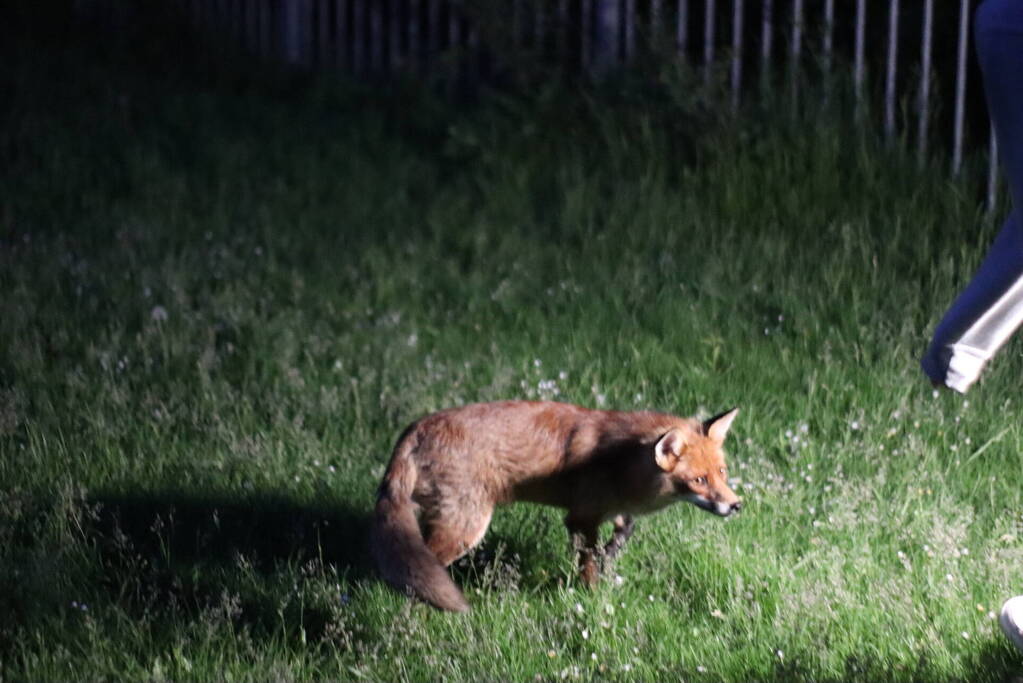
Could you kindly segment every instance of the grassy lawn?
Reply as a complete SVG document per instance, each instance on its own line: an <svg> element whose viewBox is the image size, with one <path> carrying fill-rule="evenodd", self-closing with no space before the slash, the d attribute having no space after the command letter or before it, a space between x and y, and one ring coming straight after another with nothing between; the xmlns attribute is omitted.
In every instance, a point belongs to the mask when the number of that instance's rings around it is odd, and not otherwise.
<svg viewBox="0 0 1023 683"><path fill-rule="evenodd" d="M1004 599L1023 591L1021 342L1013 341L969 397L933 392L916 365L929 331L981 257L997 226L983 215L975 185L948 180L943 159L926 169L825 109L793 121L761 111L726 122L680 79L646 95L627 83L609 97L546 93L456 110L402 88L381 96L327 82L201 74L73 48L16 44L2 48L0 135L0 679L291 680L1006 680L1023 669L993 617ZM682 505L640 520L632 542L600 589L580 587L559 511L524 505L500 509L481 548L453 569L474 610L456 617L410 602L376 580L366 545L368 515L391 445L408 421L442 407L497 398L555 398L594 407L647 408L703 417L738 405L728 457L746 508L727 522Z"/></svg>

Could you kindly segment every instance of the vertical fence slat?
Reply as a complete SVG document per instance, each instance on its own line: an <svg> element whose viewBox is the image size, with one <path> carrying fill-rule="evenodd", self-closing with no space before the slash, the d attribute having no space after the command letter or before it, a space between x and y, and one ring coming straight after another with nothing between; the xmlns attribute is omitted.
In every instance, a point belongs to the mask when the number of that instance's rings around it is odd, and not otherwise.
<svg viewBox="0 0 1023 683"><path fill-rule="evenodd" d="M763 0L762 8L761 27L761 86L766 92L770 77L770 64L772 51L773 33L773 0Z"/></svg>
<svg viewBox="0 0 1023 683"><path fill-rule="evenodd" d="M421 4L420 0L408 0L407 32L408 38L408 44L407 51L409 68L418 74L421 66L420 37L421 17Z"/></svg>
<svg viewBox="0 0 1023 683"><path fill-rule="evenodd" d="M557 11L557 38L556 53L560 64L564 65L568 51L569 15L569 0L558 0Z"/></svg>
<svg viewBox="0 0 1023 683"><path fill-rule="evenodd" d="M524 20L524 14L522 4L523 0L512 0L511 9L512 32L513 46L516 52L521 51L524 43L524 35L525 31Z"/></svg>
<svg viewBox="0 0 1023 683"><path fill-rule="evenodd" d="M275 39L278 34L274 29L277 20L271 0L265 0L261 2L262 8L261 42L263 43L263 52L265 57L270 58L276 54L277 48L275 43Z"/></svg>
<svg viewBox="0 0 1023 683"><path fill-rule="evenodd" d="M927 141L930 110L929 97L931 74L931 51L933 24L933 0L925 0L921 45L921 75L918 106L919 110L917 148L918 146L918 157L921 162L926 158Z"/></svg>
<svg viewBox="0 0 1023 683"><path fill-rule="evenodd" d="M370 0L370 20L369 45L371 58L370 59L370 68L373 73L379 74L384 69L384 28L383 9L381 5L382 0Z"/></svg>
<svg viewBox="0 0 1023 683"><path fill-rule="evenodd" d="M866 0L857 0L855 39L854 93L858 106L862 103L862 95L865 72L865 37L866 15Z"/></svg>
<svg viewBox="0 0 1023 683"><path fill-rule="evenodd" d="M475 89L478 85L480 74L480 33L478 28L475 23L470 22L468 27L467 48L467 80L470 88Z"/></svg>
<svg viewBox="0 0 1023 683"><path fill-rule="evenodd" d="M580 5L580 53L581 63L583 71L587 71L591 65L592 12L591 0L581 0Z"/></svg>
<svg viewBox="0 0 1023 683"><path fill-rule="evenodd" d="M635 55L636 41L636 0L625 0L625 15L624 19L625 37L624 43L625 47L625 58L626 62L631 62Z"/></svg>
<svg viewBox="0 0 1023 683"><path fill-rule="evenodd" d="M770 80L770 55L774 38L774 0L764 0L760 18L760 85L765 91Z"/></svg>
<svg viewBox="0 0 1023 683"><path fill-rule="evenodd" d="M967 55L968 45L970 0L961 0L958 44L955 101L953 154L952 163L952 174L957 176L961 168L962 158L963 132L965 112L965 96L967 73Z"/></svg>
<svg viewBox="0 0 1023 683"><path fill-rule="evenodd" d="M335 44L334 59L335 67L341 70L347 68L348 64L347 58L348 38L347 26L348 0L335 0Z"/></svg>
<svg viewBox="0 0 1023 683"><path fill-rule="evenodd" d="M359 77L365 73L366 59L365 29L366 25L366 0L352 0L353 4L352 11L351 42L351 58L352 70Z"/></svg>
<svg viewBox="0 0 1023 683"><path fill-rule="evenodd" d="M402 27L400 0L390 0L388 4L387 18L388 46L388 70L393 73L400 68L402 60L401 51L401 25Z"/></svg>
<svg viewBox="0 0 1023 683"><path fill-rule="evenodd" d="M249 4L248 28L249 36L249 44L248 48L253 55L259 56L261 48L260 43L260 16L262 1L255 0Z"/></svg>
<svg viewBox="0 0 1023 683"><path fill-rule="evenodd" d="M310 0L291 0L283 3L282 27L283 39L283 54L285 62L289 64L305 66L309 64L310 22Z"/></svg>
<svg viewBox="0 0 1023 683"><path fill-rule="evenodd" d="M895 133L896 89L899 13L899 0L889 0L888 44L886 66L885 105L884 131L886 138L891 139Z"/></svg>
<svg viewBox="0 0 1023 683"><path fill-rule="evenodd" d="M331 22L329 21L330 15L330 0L319 0L316 19L317 23L317 35L318 43L317 47L318 59L318 65L322 68L330 63L330 34Z"/></svg>
<svg viewBox="0 0 1023 683"><path fill-rule="evenodd" d="M435 58L439 50L440 42L440 13L441 9L440 0L429 0L428 8L427 29L427 59L431 61Z"/></svg>
<svg viewBox="0 0 1023 683"><path fill-rule="evenodd" d="M704 78L705 82L709 83L712 77L712 70L715 53L715 26L714 22L716 13L715 0L706 0L705 8L704 27Z"/></svg>
<svg viewBox="0 0 1023 683"><path fill-rule="evenodd" d="M544 0L535 0L534 5L534 49L538 56L544 55L544 47L546 43L547 18L545 11L545 4Z"/></svg>
<svg viewBox="0 0 1023 683"><path fill-rule="evenodd" d="M688 45L688 41L689 5L688 0L678 0L677 6L676 27L676 49L679 55L685 58Z"/></svg>
<svg viewBox="0 0 1023 683"><path fill-rule="evenodd" d="M998 190L998 175L999 153L996 132L993 123L991 121L989 139L989 163L987 185L987 197L986 208L989 213L993 212L996 207Z"/></svg>
<svg viewBox="0 0 1023 683"><path fill-rule="evenodd" d="M832 67L833 38L835 21L834 8L834 0L826 0L825 6L824 30L822 43L823 61L823 68L827 78L830 80L830 75Z"/></svg>
<svg viewBox="0 0 1023 683"><path fill-rule="evenodd" d="M743 26L744 4L743 0L733 0L732 37L731 76L731 104L733 112L737 110L739 105L742 73L743 43Z"/></svg>
<svg viewBox="0 0 1023 683"><path fill-rule="evenodd" d="M621 33L621 8L618 0L596 0L593 31L592 71L593 75L602 75L615 66L619 60L619 40ZM626 9L629 1L626 0Z"/></svg>
<svg viewBox="0 0 1023 683"><path fill-rule="evenodd" d="M449 15L448 18L448 50L450 58L450 71L448 75L448 85L449 95L453 95L456 91L459 72L459 65L461 60L460 51L462 39L461 32L461 23L459 14L456 7L453 2L448 4Z"/></svg>
<svg viewBox="0 0 1023 683"><path fill-rule="evenodd" d="M802 50L802 36L804 16L803 0L793 0L792 13L792 29L790 50L789 81L791 102L794 108L798 102L798 87L800 76L800 62Z"/></svg>
<svg viewBox="0 0 1023 683"><path fill-rule="evenodd" d="M662 4L662 0L651 0L650 9L650 39L651 51L658 51L662 44L662 17L663 11Z"/></svg>

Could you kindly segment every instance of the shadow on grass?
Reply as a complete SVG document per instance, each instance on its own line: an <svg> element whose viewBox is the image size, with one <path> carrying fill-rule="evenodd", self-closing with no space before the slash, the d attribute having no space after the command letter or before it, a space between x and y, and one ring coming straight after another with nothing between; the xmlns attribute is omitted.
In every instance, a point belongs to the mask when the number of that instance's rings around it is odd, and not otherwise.
<svg viewBox="0 0 1023 683"><path fill-rule="evenodd" d="M92 498L99 508L94 530L95 539L104 555L116 554L128 543L137 553L174 565L193 563L236 563L241 556L261 571L270 571L278 563L317 560L336 567L339 573L353 580L364 578L372 573L368 544L370 510L344 505L318 508L300 505L282 498L260 497L244 501L220 501L179 496L145 497L108 496Z"/></svg>
<svg viewBox="0 0 1023 683"><path fill-rule="evenodd" d="M132 616L152 615L168 624L215 621L222 616L245 624L255 636L284 632L297 643L308 635L317 638L326 634L338 608L346 603L353 586L374 574L368 546L369 509L345 505L313 507L274 497L226 500L168 495L156 497L94 496L90 501L95 513L88 533L101 567L99 586L109 601Z"/></svg>

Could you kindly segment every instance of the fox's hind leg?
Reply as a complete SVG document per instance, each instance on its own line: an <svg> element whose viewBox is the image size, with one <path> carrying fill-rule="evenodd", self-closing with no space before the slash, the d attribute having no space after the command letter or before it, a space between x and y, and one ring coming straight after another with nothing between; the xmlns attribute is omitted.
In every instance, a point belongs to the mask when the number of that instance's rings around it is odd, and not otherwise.
<svg viewBox="0 0 1023 683"><path fill-rule="evenodd" d="M460 501L457 507L452 506L453 514L436 518L428 522L424 533L427 546L437 557L443 565L447 566L462 556L481 541L489 525L493 511L493 506L481 504L467 505L464 501Z"/></svg>
<svg viewBox="0 0 1023 683"><path fill-rule="evenodd" d="M614 529L612 537L608 543L604 546L604 555L607 560L613 560L624 546L631 536L634 530L634 519L629 515L617 515L613 520Z"/></svg>
<svg viewBox="0 0 1023 683"><path fill-rule="evenodd" d="M570 514L564 521L571 537L573 546L579 553L579 570L581 580L589 587L595 587L599 581L599 568L597 563L598 547L598 522L574 517Z"/></svg>

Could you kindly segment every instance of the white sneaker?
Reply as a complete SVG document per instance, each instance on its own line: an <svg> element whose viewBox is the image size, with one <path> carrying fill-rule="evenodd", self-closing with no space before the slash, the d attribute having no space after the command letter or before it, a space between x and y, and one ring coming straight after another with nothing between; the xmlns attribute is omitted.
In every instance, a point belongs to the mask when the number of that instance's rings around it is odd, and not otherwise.
<svg viewBox="0 0 1023 683"><path fill-rule="evenodd" d="M1017 649L1023 652L1023 595L1011 598L1005 602L1002 608L999 621L1003 631Z"/></svg>

